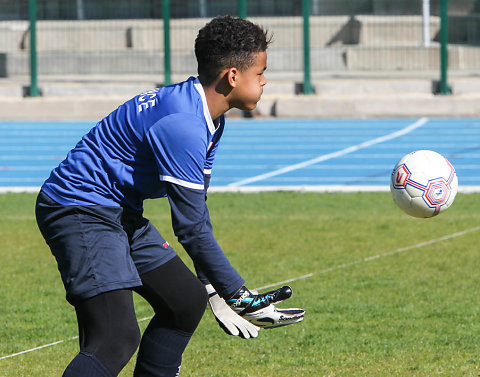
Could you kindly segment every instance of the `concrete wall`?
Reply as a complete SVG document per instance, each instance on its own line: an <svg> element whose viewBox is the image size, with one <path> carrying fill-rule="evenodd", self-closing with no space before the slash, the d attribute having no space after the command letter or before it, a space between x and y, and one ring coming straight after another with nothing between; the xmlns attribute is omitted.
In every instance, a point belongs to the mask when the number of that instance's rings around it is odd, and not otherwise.
<svg viewBox="0 0 480 377"><path fill-rule="evenodd" d="M143 73L159 73L163 71L163 24L161 20L104 20L100 21L38 21L37 26L38 70L40 74ZM439 18L430 17L432 48L423 48L422 16L315 16L310 19L311 65L313 71L344 70L416 70L439 69L439 55L437 39L439 28ZM303 33L301 17L252 18L273 34L273 43L269 50L269 71L301 71L303 67ZM477 15L452 19L450 27L450 41L468 42L473 44L450 45L450 69L480 69L480 19ZM29 42L28 23L21 21L0 21L0 53L6 54L6 75L28 75L28 58ZM206 19L171 20L172 70L176 73L196 73L196 63L193 52L194 41L198 30L205 24Z"/></svg>

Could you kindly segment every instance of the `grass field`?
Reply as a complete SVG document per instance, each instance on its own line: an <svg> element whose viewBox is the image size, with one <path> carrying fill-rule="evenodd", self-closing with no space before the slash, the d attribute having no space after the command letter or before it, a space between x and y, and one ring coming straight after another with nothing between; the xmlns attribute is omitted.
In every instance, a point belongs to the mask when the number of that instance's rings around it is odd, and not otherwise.
<svg viewBox="0 0 480 377"><path fill-rule="evenodd" d="M388 193L325 194L284 192L253 194L211 194L208 201L217 238L251 289L290 279L295 294L285 305L304 307L307 311L304 323L271 330L263 330L258 339L246 341L224 335L208 309L184 356L182 377L202 377L397 376L478 376L480 372L480 316L478 294L479 270L480 194L459 194L453 207L439 217L427 220L410 218L395 207ZM0 376L25 376L44 377L61 376L63 369L77 352L76 325L73 309L67 304L55 262L36 227L33 211L35 194L6 194L0 196L0 303ZM191 267L190 262L176 242L171 230L168 204L166 199L146 202L146 214ZM151 316L150 308L136 296L137 316L141 319ZM53 346L11 357L6 356L61 340L65 341ZM132 375L133 359L120 375ZM149 322L141 320L141 329Z"/></svg>

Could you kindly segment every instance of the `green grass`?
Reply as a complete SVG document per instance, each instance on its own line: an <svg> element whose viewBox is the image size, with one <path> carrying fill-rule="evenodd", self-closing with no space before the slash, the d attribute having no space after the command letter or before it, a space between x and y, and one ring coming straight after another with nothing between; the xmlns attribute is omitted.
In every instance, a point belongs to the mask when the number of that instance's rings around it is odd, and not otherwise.
<svg viewBox="0 0 480 377"><path fill-rule="evenodd" d="M283 192L255 194L210 194L208 201L217 239L250 288L254 288L313 273L311 277L291 282L295 294L285 305L304 307L307 311L304 323L261 332L259 338L247 341L225 335L208 309L184 356L182 377L198 377L401 376L479 376L480 314L477 295L480 278L478 241L480 230L414 248L409 247L480 226L479 194L459 195L451 209L434 219L412 219L395 207L388 193L324 194ZM77 350L76 331L74 311L64 300L64 293L55 262L36 227L33 211L35 196L30 194L0 194L0 319L0 357L67 338L60 344L0 361L0 376L59 376ZM171 230L168 204L165 199L146 202L146 214L190 266L190 261L175 241ZM150 317L152 311L137 295L135 299L138 318ZM133 369L133 359L120 375L130 376Z"/></svg>

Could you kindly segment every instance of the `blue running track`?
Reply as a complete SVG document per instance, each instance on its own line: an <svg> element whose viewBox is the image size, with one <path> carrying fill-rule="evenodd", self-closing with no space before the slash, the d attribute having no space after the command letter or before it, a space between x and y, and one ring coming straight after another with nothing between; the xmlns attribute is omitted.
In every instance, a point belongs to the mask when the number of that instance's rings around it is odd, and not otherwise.
<svg viewBox="0 0 480 377"><path fill-rule="evenodd" d="M318 191L340 190L347 191L377 191L388 190L390 173L396 162L406 153L420 149L431 149L445 155L456 168L461 191L480 191L480 119L421 119L301 120L297 119L245 120L234 119L228 120L214 166L211 185L214 190L242 190L246 191L294 189ZM0 190L5 191L35 191L48 176L51 169L59 163L85 132L94 126L94 122L75 121L63 122L54 121L50 122L0 122Z"/></svg>

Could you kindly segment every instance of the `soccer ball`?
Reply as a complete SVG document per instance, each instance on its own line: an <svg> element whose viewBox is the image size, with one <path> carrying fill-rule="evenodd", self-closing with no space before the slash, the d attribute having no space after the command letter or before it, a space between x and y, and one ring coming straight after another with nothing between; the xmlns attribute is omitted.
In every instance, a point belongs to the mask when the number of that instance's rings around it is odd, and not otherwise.
<svg viewBox="0 0 480 377"><path fill-rule="evenodd" d="M422 218L427 218L435 216L449 208L455 199L458 187L458 179L454 168L450 162L444 157L436 152L429 150L418 150L410 153L402 157L395 166L391 175L390 188L394 201L403 211L412 216Z"/></svg>

